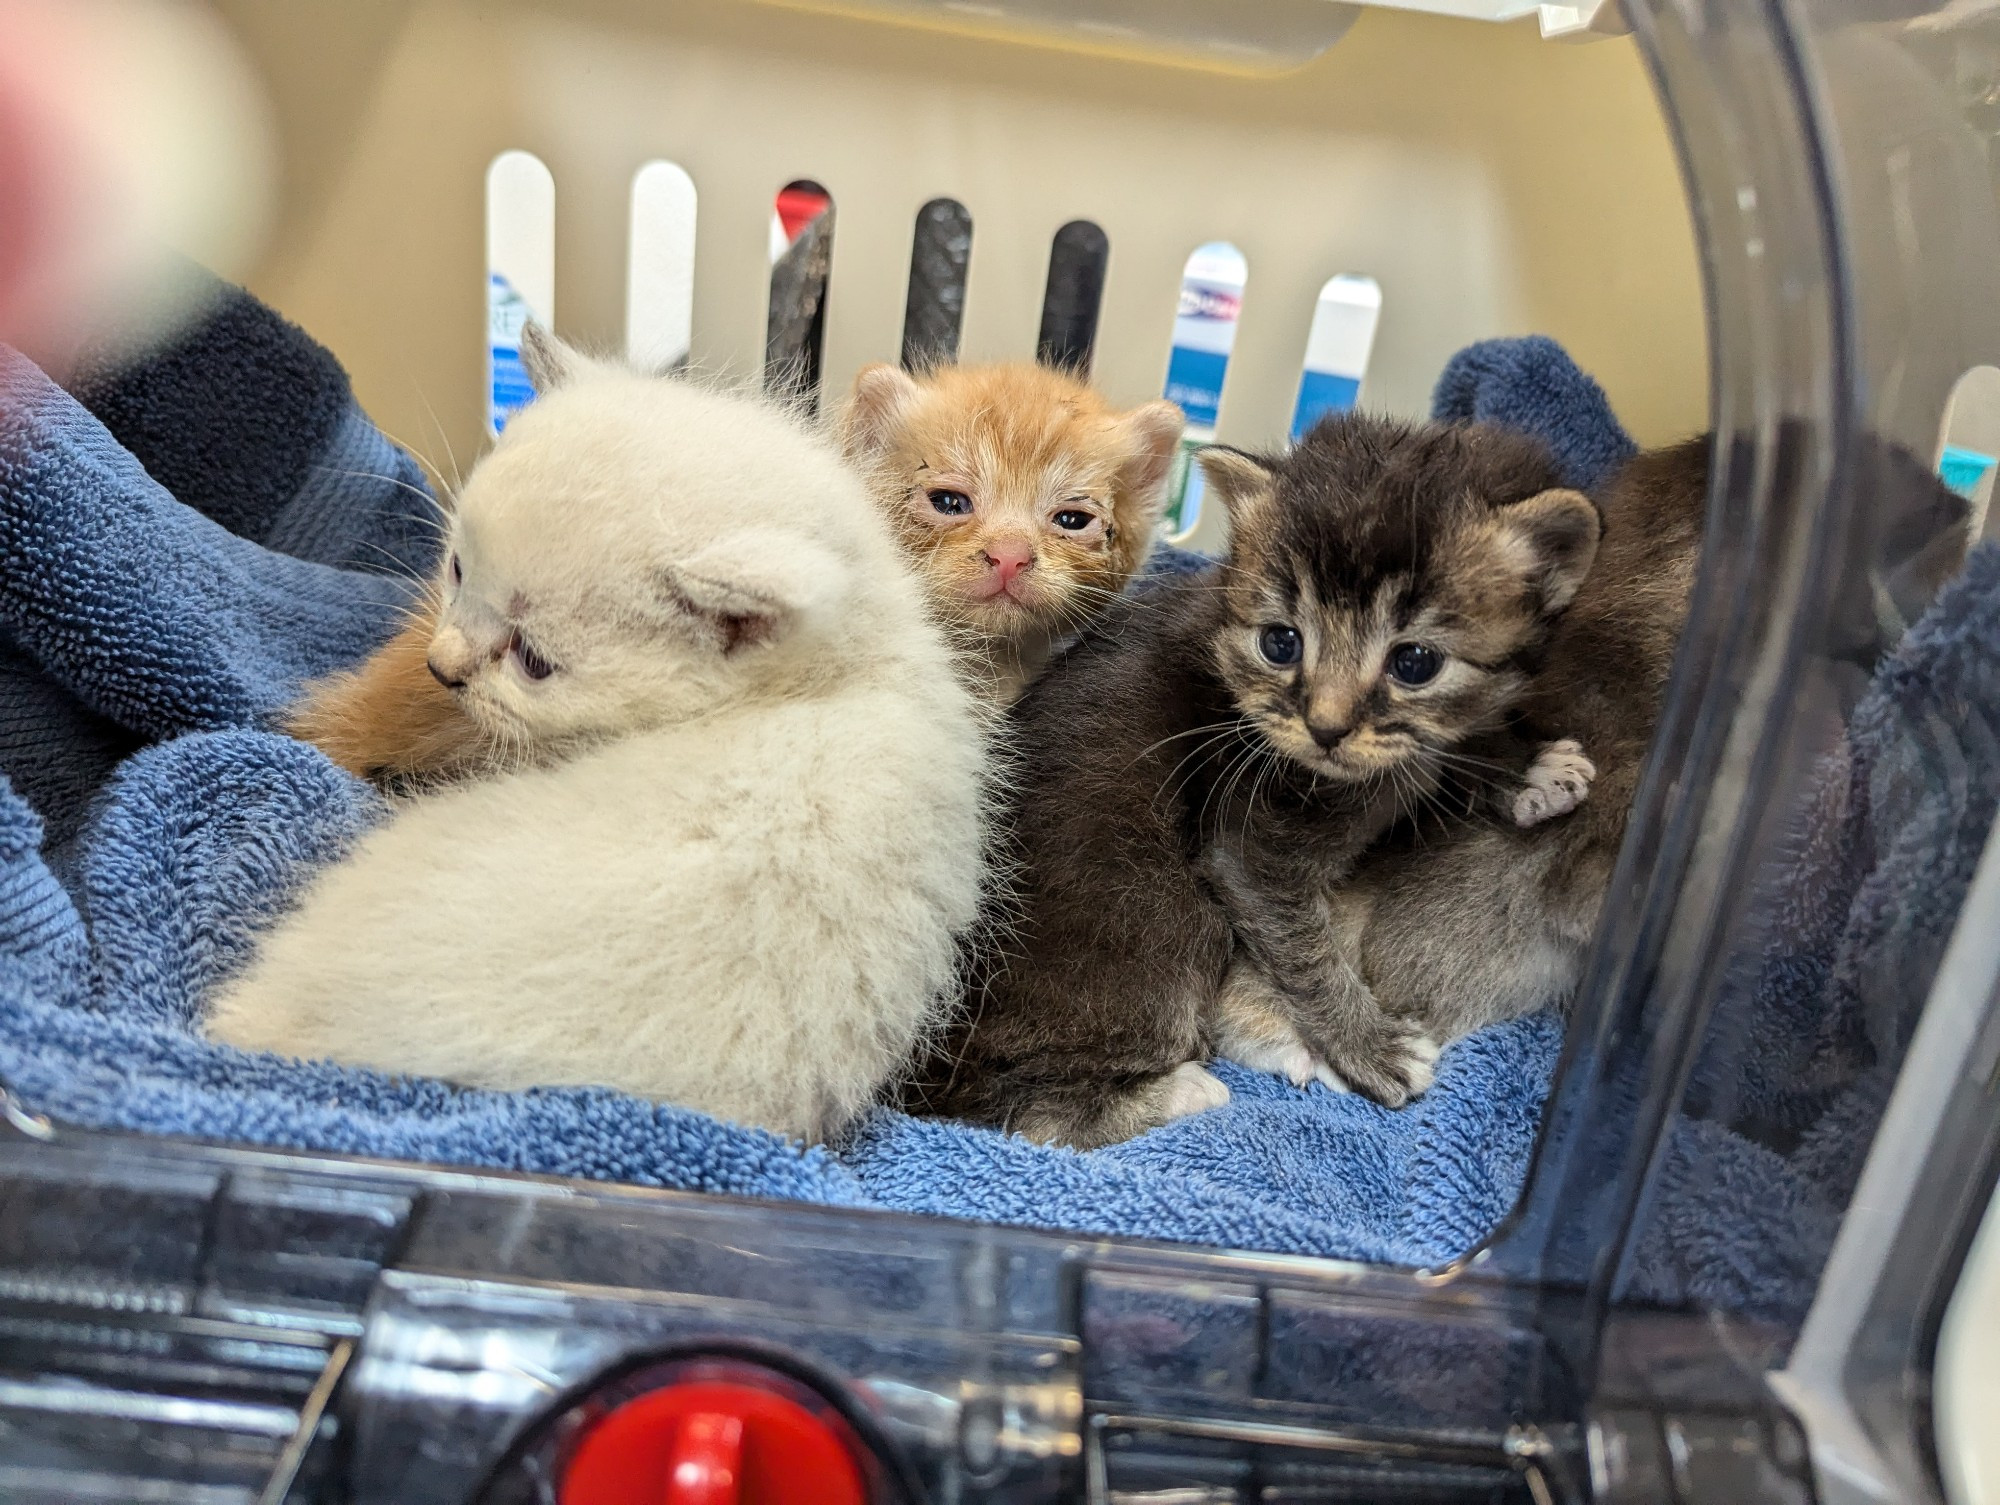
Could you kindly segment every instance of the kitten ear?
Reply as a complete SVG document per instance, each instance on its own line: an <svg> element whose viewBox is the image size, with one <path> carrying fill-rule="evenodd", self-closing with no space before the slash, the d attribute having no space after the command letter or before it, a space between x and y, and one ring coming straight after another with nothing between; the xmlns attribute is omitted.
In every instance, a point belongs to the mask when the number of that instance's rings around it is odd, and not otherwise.
<svg viewBox="0 0 2000 1505"><path fill-rule="evenodd" d="M851 459L864 457L887 448L922 392L920 384L898 366L876 362L862 368L855 377L840 425L841 440Z"/></svg>
<svg viewBox="0 0 2000 1505"><path fill-rule="evenodd" d="M519 345L522 361L536 395L544 395L569 382L585 362L585 358L538 322L529 319L522 328Z"/></svg>
<svg viewBox="0 0 2000 1505"><path fill-rule="evenodd" d="M1147 515L1155 518L1165 505L1166 486L1186 421L1183 411L1173 402L1158 399L1120 416L1116 421L1117 432L1128 454L1119 476L1127 494L1140 502Z"/></svg>
<svg viewBox="0 0 2000 1505"><path fill-rule="evenodd" d="M1576 596L1596 557L1603 523L1596 505L1584 493L1568 489L1551 489L1495 510L1494 520L1511 560L1539 591L1545 613L1565 609Z"/></svg>
<svg viewBox="0 0 2000 1505"><path fill-rule="evenodd" d="M848 567L823 547L795 536L762 529L746 529L713 542L680 561L656 568L658 586L676 611L699 618L714 629L725 654L778 639L804 616L836 600L844 589Z"/></svg>
<svg viewBox="0 0 2000 1505"><path fill-rule="evenodd" d="M1200 450L1196 456L1207 482L1221 497L1232 519L1236 520L1271 497L1275 491L1276 477L1266 462L1245 452L1225 446L1211 445Z"/></svg>

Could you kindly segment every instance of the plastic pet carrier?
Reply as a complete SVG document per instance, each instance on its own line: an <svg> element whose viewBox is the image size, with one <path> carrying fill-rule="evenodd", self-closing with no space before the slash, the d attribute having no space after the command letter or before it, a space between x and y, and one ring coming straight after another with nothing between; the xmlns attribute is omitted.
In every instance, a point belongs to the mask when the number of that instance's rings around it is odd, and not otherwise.
<svg viewBox="0 0 2000 1505"><path fill-rule="evenodd" d="M226 389L186 423L190 356L84 399L131 453L91 482L246 496L288 455L312 478L269 547L314 557L309 502L354 479L424 485L349 402L442 468L467 461L527 395L516 342L523 321L832 402L864 360L1040 358L1085 367L1116 401L1178 400L1192 438L1269 445L1346 406L1420 415L1455 351L1482 348L1590 371L1544 399L1595 415L1610 451L1712 431L1708 535L1691 618L1581 989L1569 1010L1452 1047L1489 1073L1459 1120L1355 1102L1328 1137L1226 1142L1199 1176L1142 1146L1083 1155L881 1120L860 1149L701 1139L688 1114L641 1115L605 1094L462 1095L230 1063L174 1021L51 999L44 965L85 859L56 807L71 770L5 766L41 826L1 825L0 1499L24 1502L868 1502L872 1504L2000 1500L1992 1434L2000 1241L1981 1229L2000 1159L2000 545L1983 541L2000 437L2000 13L1988 0L1412 1L1413 10L1305 0L853 0L226 2L214 9L269 97L283 207L249 286L313 337L280 358L260 303L224 299ZM1411 1176L1349 1187L1313 1157L1396 1124ZM110 779L184 745L82 716L75 745ZM1225 548L1223 521L1183 465L1167 531L1193 548ZM321 382L334 396L280 423L255 420L243 382ZM183 855L227 825L244 784L190 796ZM253 922L227 911L176 936L191 969ZM1278 1167L1253 1218L1225 1183L1257 1156ZM91 978L140 964L100 949ZM25 473L0 444L0 488Z"/></svg>

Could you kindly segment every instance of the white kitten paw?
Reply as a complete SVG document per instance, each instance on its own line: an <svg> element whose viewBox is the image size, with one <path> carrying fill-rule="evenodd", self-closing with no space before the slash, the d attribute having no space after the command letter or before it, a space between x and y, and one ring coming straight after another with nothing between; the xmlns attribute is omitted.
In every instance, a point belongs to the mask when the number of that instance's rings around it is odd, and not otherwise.
<svg viewBox="0 0 2000 1505"><path fill-rule="evenodd" d="M1314 1079L1316 1068L1319 1064L1303 1040L1292 1034L1290 1038L1282 1039L1237 1037L1223 1043L1217 1052L1224 1058L1253 1070L1273 1074L1284 1078L1296 1086L1303 1086Z"/></svg>
<svg viewBox="0 0 2000 1505"><path fill-rule="evenodd" d="M1334 1092L1345 1093L1352 1093L1354 1089L1340 1073L1329 1063L1321 1059L1313 1058L1313 1068L1311 1080L1316 1080Z"/></svg>
<svg viewBox="0 0 2000 1505"><path fill-rule="evenodd" d="M1422 1094L1434 1084L1437 1064L1442 1048L1435 1039L1426 1034L1416 1034L1407 1042L1409 1060L1406 1070L1410 1085L1410 1095L1414 1097Z"/></svg>
<svg viewBox="0 0 2000 1505"><path fill-rule="evenodd" d="M1231 1099L1228 1087L1201 1063L1187 1062L1176 1068L1167 1078L1160 1108L1165 1120L1169 1121L1223 1106Z"/></svg>
<svg viewBox="0 0 2000 1505"><path fill-rule="evenodd" d="M1524 787L1513 797L1512 816L1517 827L1528 828L1571 812L1586 799L1597 771L1575 739L1562 739L1545 745L1526 773Z"/></svg>

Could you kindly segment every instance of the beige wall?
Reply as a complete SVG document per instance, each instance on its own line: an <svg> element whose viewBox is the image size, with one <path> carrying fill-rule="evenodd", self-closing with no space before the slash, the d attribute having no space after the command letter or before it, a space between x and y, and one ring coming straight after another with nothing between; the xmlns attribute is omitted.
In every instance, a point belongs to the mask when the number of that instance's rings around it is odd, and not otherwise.
<svg viewBox="0 0 2000 1505"><path fill-rule="evenodd" d="M1259 443L1283 433L1317 286L1333 272L1370 272L1383 284L1385 307L1364 403L1418 413L1443 359L1470 338L1535 331L1553 334L1602 380L1633 431L1651 443L1703 425L1706 368L1698 273L1677 169L1630 42L1542 44L1531 24L1504 27L1371 10L1332 51L1296 74L1256 79L957 37L734 0L570 0L566 3L471 4L463 0L224 0L275 94L288 174L282 223L253 286L337 350L384 427L434 458L469 459L483 433L483 169L500 149L525 146L547 160L558 184L557 322L567 336L615 347L623 330L625 198L633 170L656 155L682 162L700 191L695 353L709 365L748 372L761 353L768 201L780 182L811 175L832 189L838 208L827 367L830 382L896 350L914 209L940 192L963 199L976 220L964 355L993 358L1031 354L1049 236L1068 217L1094 217L1111 235L1112 263L1096 374L1113 395L1131 401L1159 393L1181 261L1203 239L1232 238L1248 253L1251 283L1222 420L1223 437Z"/></svg>

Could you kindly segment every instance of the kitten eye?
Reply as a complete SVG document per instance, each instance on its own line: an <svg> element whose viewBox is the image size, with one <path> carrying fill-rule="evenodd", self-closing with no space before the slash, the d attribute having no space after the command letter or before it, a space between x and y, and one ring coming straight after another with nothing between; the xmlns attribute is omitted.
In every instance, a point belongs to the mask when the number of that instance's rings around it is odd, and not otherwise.
<svg viewBox="0 0 2000 1505"><path fill-rule="evenodd" d="M1416 687L1428 683L1436 677L1443 667L1444 657L1438 650L1426 644L1416 643L1404 643L1396 646L1389 655L1388 670L1390 678L1405 686Z"/></svg>
<svg viewBox="0 0 2000 1505"><path fill-rule="evenodd" d="M522 671L530 680L539 681L548 678L554 671L554 666L534 651L516 634L512 641L511 650Z"/></svg>
<svg viewBox="0 0 2000 1505"><path fill-rule="evenodd" d="M450 556L449 565L449 575L454 586L462 583L463 574L459 557L454 553Z"/></svg>
<svg viewBox="0 0 2000 1505"><path fill-rule="evenodd" d="M1083 510L1071 508L1059 511L1053 515L1053 522L1059 527L1069 531L1080 531L1088 527L1094 519L1094 514Z"/></svg>
<svg viewBox="0 0 2000 1505"><path fill-rule="evenodd" d="M945 515L954 516L969 515L973 510L973 503L965 493L947 489L936 489L928 492L928 499L935 511Z"/></svg>
<svg viewBox="0 0 2000 1505"><path fill-rule="evenodd" d="M1259 634L1259 650L1272 665L1288 666L1297 662L1301 656L1302 640L1297 630L1289 625L1278 624L1264 627Z"/></svg>

